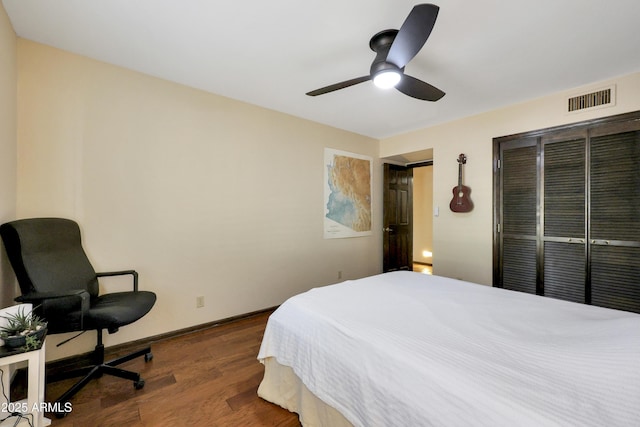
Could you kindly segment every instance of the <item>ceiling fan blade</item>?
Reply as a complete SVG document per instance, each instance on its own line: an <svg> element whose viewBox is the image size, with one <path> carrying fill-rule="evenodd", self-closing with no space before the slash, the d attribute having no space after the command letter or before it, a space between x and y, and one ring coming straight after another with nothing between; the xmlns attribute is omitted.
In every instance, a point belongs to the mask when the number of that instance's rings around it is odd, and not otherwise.
<svg viewBox="0 0 640 427"><path fill-rule="evenodd" d="M436 101L442 98L446 94L443 91L425 82L405 74L395 88L404 94L417 99L429 101Z"/></svg>
<svg viewBox="0 0 640 427"><path fill-rule="evenodd" d="M367 81L372 78L368 75L367 75L338 83L308 92L306 95L311 96L316 96L324 94L345 88Z"/></svg>
<svg viewBox="0 0 640 427"><path fill-rule="evenodd" d="M402 25L389 50L386 61L390 62L400 68L405 67L410 60L418 53L428 38L435 24L439 10L438 6L431 4L419 4L413 8Z"/></svg>

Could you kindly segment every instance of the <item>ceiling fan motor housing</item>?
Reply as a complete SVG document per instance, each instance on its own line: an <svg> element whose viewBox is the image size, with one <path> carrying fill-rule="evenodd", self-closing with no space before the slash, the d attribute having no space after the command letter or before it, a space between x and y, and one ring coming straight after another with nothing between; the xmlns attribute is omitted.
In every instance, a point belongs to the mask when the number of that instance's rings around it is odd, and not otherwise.
<svg viewBox="0 0 640 427"><path fill-rule="evenodd" d="M391 29L387 29L379 32L372 37L369 44L370 48L377 54L370 68L370 75L372 80L376 83L376 77L380 74L390 72L402 77L403 71L396 65L386 60L388 55L389 50L399 30Z"/></svg>

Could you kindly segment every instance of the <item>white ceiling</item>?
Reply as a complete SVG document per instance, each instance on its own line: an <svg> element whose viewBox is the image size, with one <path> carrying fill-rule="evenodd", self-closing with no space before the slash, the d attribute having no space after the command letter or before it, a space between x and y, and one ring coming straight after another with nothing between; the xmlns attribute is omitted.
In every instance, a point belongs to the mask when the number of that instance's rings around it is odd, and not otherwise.
<svg viewBox="0 0 640 427"><path fill-rule="evenodd" d="M436 103L416 100L394 90L382 91L369 82L317 97L306 97L305 92L366 74L375 55L368 47L370 37L382 29L399 28L416 1L398 0L2 0L18 36L196 88L375 138L383 138L618 76L640 71L640 0L433 0L441 9L430 39L404 71L445 91L447 95Z"/></svg>

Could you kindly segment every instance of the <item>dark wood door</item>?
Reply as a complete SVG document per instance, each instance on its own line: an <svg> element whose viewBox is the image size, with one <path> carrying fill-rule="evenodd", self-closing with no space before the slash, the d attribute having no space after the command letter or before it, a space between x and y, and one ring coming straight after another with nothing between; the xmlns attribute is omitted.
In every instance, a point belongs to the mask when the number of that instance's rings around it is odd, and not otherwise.
<svg viewBox="0 0 640 427"><path fill-rule="evenodd" d="M399 270L412 270L413 254L412 218L413 214L412 193L413 169L385 163L384 168L383 214L384 218L383 229L383 272Z"/></svg>
<svg viewBox="0 0 640 427"><path fill-rule="evenodd" d="M589 208L591 219L589 226L589 285L588 290L589 302L593 304L640 313L640 137L640 121L634 121L601 127L590 132L589 161L590 167Z"/></svg>
<svg viewBox="0 0 640 427"><path fill-rule="evenodd" d="M587 180L586 153L587 133L583 130L569 130L564 132L557 132L541 137L541 182L542 195L540 199L540 216L541 244L540 267L542 275L539 279L538 294L550 297L581 303L588 303L586 282L587 264L586 252L587 196Z"/></svg>
<svg viewBox="0 0 640 427"><path fill-rule="evenodd" d="M522 138L500 144L499 154L502 164L498 171L499 175L499 194L498 225L499 232L498 251L499 269L497 273L497 286L512 290L531 293L537 293L537 254L538 250L537 239L538 230L537 225L537 205L539 197L537 186L538 179L537 170L538 151L535 138Z"/></svg>

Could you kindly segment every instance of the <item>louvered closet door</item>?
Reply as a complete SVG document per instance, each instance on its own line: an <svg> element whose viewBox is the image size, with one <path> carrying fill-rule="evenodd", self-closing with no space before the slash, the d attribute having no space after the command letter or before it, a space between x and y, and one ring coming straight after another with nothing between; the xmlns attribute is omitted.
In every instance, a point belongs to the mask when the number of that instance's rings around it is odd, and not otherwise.
<svg viewBox="0 0 640 427"><path fill-rule="evenodd" d="M550 297L582 303L586 303L585 282L587 268L586 235L586 131L582 135L573 133L551 135L542 139L543 177L543 214L541 218L543 233L542 275L541 294Z"/></svg>
<svg viewBox="0 0 640 427"><path fill-rule="evenodd" d="M494 285L555 298L640 313L640 112L494 139L494 156L501 160L494 176L497 226L494 235Z"/></svg>
<svg viewBox="0 0 640 427"><path fill-rule="evenodd" d="M636 121L620 126L609 126L596 129L591 135L590 144L590 262L591 268L590 279L591 304L636 312L640 312L640 126Z"/></svg>
<svg viewBox="0 0 640 427"><path fill-rule="evenodd" d="M500 255L501 265L499 278L501 287L508 289L531 293L536 293L537 275L536 265L537 261L537 202L538 198L537 185L537 162L538 150L535 137L501 144L500 151L500 157L503 165L500 169L500 180L502 207L500 220L502 231L500 235Z"/></svg>

